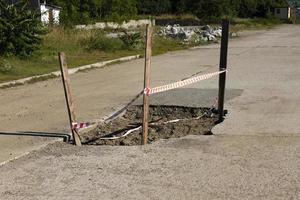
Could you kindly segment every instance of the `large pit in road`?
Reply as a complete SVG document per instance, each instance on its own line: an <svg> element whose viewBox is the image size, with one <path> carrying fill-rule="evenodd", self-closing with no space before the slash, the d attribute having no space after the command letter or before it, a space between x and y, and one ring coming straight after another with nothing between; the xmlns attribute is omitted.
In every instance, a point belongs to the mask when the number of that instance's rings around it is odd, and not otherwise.
<svg viewBox="0 0 300 200"><path fill-rule="evenodd" d="M217 121L217 117L210 108L185 107L181 106L163 106L157 105L155 106L150 106L149 129L149 133L148 142L151 143L160 139L179 138L188 135L207 135L211 134L211 130L215 125ZM142 106L132 106L126 110L124 114L111 121L100 124L97 128L93 130L81 135L84 144L89 145L121 145L123 146L140 145L142 140L141 138L142 130L142 118L143 114L142 110Z"/></svg>

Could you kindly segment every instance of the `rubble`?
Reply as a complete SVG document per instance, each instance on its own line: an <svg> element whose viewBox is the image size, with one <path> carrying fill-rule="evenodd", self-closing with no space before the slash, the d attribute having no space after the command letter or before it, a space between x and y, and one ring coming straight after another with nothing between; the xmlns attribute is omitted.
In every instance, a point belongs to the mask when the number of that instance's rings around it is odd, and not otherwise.
<svg viewBox="0 0 300 200"><path fill-rule="evenodd" d="M179 38L185 42L193 42L198 43L202 41L202 42L206 42L210 41L213 42L217 42L218 40L222 35L222 28L220 27L212 27L208 25L201 27L182 27L177 24L173 25L174 26L169 25L162 27L158 34L160 36L166 36L175 38Z"/></svg>

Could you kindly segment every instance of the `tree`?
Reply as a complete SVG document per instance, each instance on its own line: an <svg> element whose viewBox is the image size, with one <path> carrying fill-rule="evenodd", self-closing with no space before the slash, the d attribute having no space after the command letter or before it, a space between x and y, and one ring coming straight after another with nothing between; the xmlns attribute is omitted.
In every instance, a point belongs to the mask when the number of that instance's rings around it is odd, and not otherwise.
<svg viewBox="0 0 300 200"><path fill-rule="evenodd" d="M108 18L118 19L121 18L126 18L131 17L137 15L137 1L135 0L104 0L103 6L105 7L101 10L105 10L106 12L105 16Z"/></svg>
<svg viewBox="0 0 300 200"><path fill-rule="evenodd" d="M148 15L177 14L189 14L191 13L197 16L201 19L218 19L224 16L255 17L267 17L272 8L282 6L286 4L286 0L67 0L47 0L47 2L54 3L63 7L62 14L62 22L71 22L71 24L86 23L91 21L107 19L110 20L122 20L127 19L137 14ZM300 0L288 0L291 1L300 2Z"/></svg>
<svg viewBox="0 0 300 200"><path fill-rule="evenodd" d="M22 57L26 57L31 55L35 49L37 49L41 41L41 37L45 32L41 24L40 15L33 11L29 10L25 1L21 1L14 5L10 5L3 1L0 1L0 11L1 9L0 18L0 55L14 55Z"/></svg>
<svg viewBox="0 0 300 200"><path fill-rule="evenodd" d="M214 19L219 18L225 16L236 16L239 5L239 1L235 0L209 0L211 1L203 0L191 0L190 3L190 7L194 8L193 9L192 11L198 18L205 19Z"/></svg>
<svg viewBox="0 0 300 200"><path fill-rule="evenodd" d="M173 13L182 14L186 12L188 12L187 5L187 1L185 0L174 0L172 3L172 11Z"/></svg>
<svg viewBox="0 0 300 200"><path fill-rule="evenodd" d="M241 17L251 17L255 16L255 15L257 11L257 1L255 0L241 0L240 5L240 7L238 15Z"/></svg>
<svg viewBox="0 0 300 200"><path fill-rule="evenodd" d="M172 4L170 0L140 0L138 4L138 9L140 14L145 14L158 15L162 14L171 13L172 11Z"/></svg>

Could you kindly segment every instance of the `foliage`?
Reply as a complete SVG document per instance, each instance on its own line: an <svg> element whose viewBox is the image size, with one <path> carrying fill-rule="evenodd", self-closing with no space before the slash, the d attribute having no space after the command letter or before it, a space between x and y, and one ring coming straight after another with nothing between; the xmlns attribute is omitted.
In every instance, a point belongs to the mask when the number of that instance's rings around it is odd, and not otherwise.
<svg viewBox="0 0 300 200"><path fill-rule="evenodd" d="M105 32L104 31L94 30L93 32L92 30L90 36L87 37L82 40L81 43L87 50L99 50L109 52L113 52L119 50L126 50L141 49L143 46L142 34L139 32L130 33L124 30L123 31L118 37L107 36Z"/></svg>
<svg viewBox="0 0 300 200"><path fill-rule="evenodd" d="M137 15L137 0L67 0L69 1L61 0L48 0L47 3L52 3L58 5L62 7L61 20L65 25L80 24L86 24L90 22L97 21L97 20L106 21L111 20L120 22L131 18Z"/></svg>
<svg viewBox="0 0 300 200"><path fill-rule="evenodd" d="M12 71L13 68L9 62L5 59L0 57L0 73L10 73L8 72Z"/></svg>
<svg viewBox="0 0 300 200"><path fill-rule="evenodd" d="M96 31L88 38L83 40L82 43L88 50L99 50L111 52L115 51L120 50L122 49L124 44L123 43L119 38L112 38L108 37L101 31Z"/></svg>
<svg viewBox="0 0 300 200"><path fill-rule="evenodd" d="M292 5L296 7L299 7L300 5L300 0L288 0L288 2Z"/></svg>
<svg viewBox="0 0 300 200"><path fill-rule="evenodd" d="M142 34L140 32L132 33L128 33L128 32L124 30L123 33L124 34L120 36L120 38L123 42L124 46L124 48L128 49L135 48L139 49L143 47Z"/></svg>
<svg viewBox="0 0 300 200"><path fill-rule="evenodd" d="M145 14L158 15L166 13L170 13L172 9L172 5L171 0L140 0L138 3L138 9L140 14Z"/></svg>
<svg viewBox="0 0 300 200"><path fill-rule="evenodd" d="M4 1L0 1L0 54L5 56L14 55L22 57L27 57L32 55L33 51L37 49L41 42L41 37L45 32L41 25L40 20L40 15L34 12L27 9L27 5L25 1L20 1L14 5L9 5Z"/></svg>
<svg viewBox="0 0 300 200"><path fill-rule="evenodd" d="M208 20L215 19L226 16L233 17L267 17L274 7L287 5L286 0L67 0L69 1L61 0L49 0L46 2L56 4L62 6L63 8L61 17L64 24L78 24L87 23L99 20L104 21L111 20L120 22L129 19L134 18L137 14L142 15L152 15L156 16L164 14L191 14L195 15L200 19ZM300 0L289 0L292 1L300 1Z"/></svg>
<svg viewBox="0 0 300 200"><path fill-rule="evenodd" d="M0 71L0 82L18 79L30 76L39 75L59 70L57 52L65 52L67 56L68 67L72 68L93 63L116 59L121 57L139 54L142 55L144 54L143 42L139 48L125 48L124 44L122 40L118 40L122 45L117 45L117 47L111 48L112 43L105 41L108 50L102 50L104 45L103 44L100 50L95 44L96 49L91 48L87 50L88 46L84 41L89 41L92 36L101 35L105 38L104 32L97 32L94 30L79 30L57 27L53 27L44 37L42 46L29 58L25 59L21 59L17 57L9 57L5 58L5 72ZM154 42L153 51L155 55L164 53L170 51L187 48L188 46L183 44L180 40L157 37L156 35ZM142 39L144 42L144 34L142 31ZM114 41L117 39L112 39L108 41ZM119 49L121 50L114 50Z"/></svg>

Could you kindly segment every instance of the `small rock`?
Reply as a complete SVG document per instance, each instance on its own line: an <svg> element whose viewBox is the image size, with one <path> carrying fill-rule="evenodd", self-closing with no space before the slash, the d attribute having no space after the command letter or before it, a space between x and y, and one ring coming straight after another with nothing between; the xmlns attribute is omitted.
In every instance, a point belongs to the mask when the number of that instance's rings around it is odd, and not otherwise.
<svg viewBox="0 0 300 200"><path fill-rule="evenodd" d="M206 26L202 27L202 30L211 30L211 27L208 25L204 25Z"/></svg>
<svg viewBox="0 0 300 200"><path fill-rule="evenodd" d="M238 34L235 32L231 32L230 35L230 37L238 37Z"/></svg>

